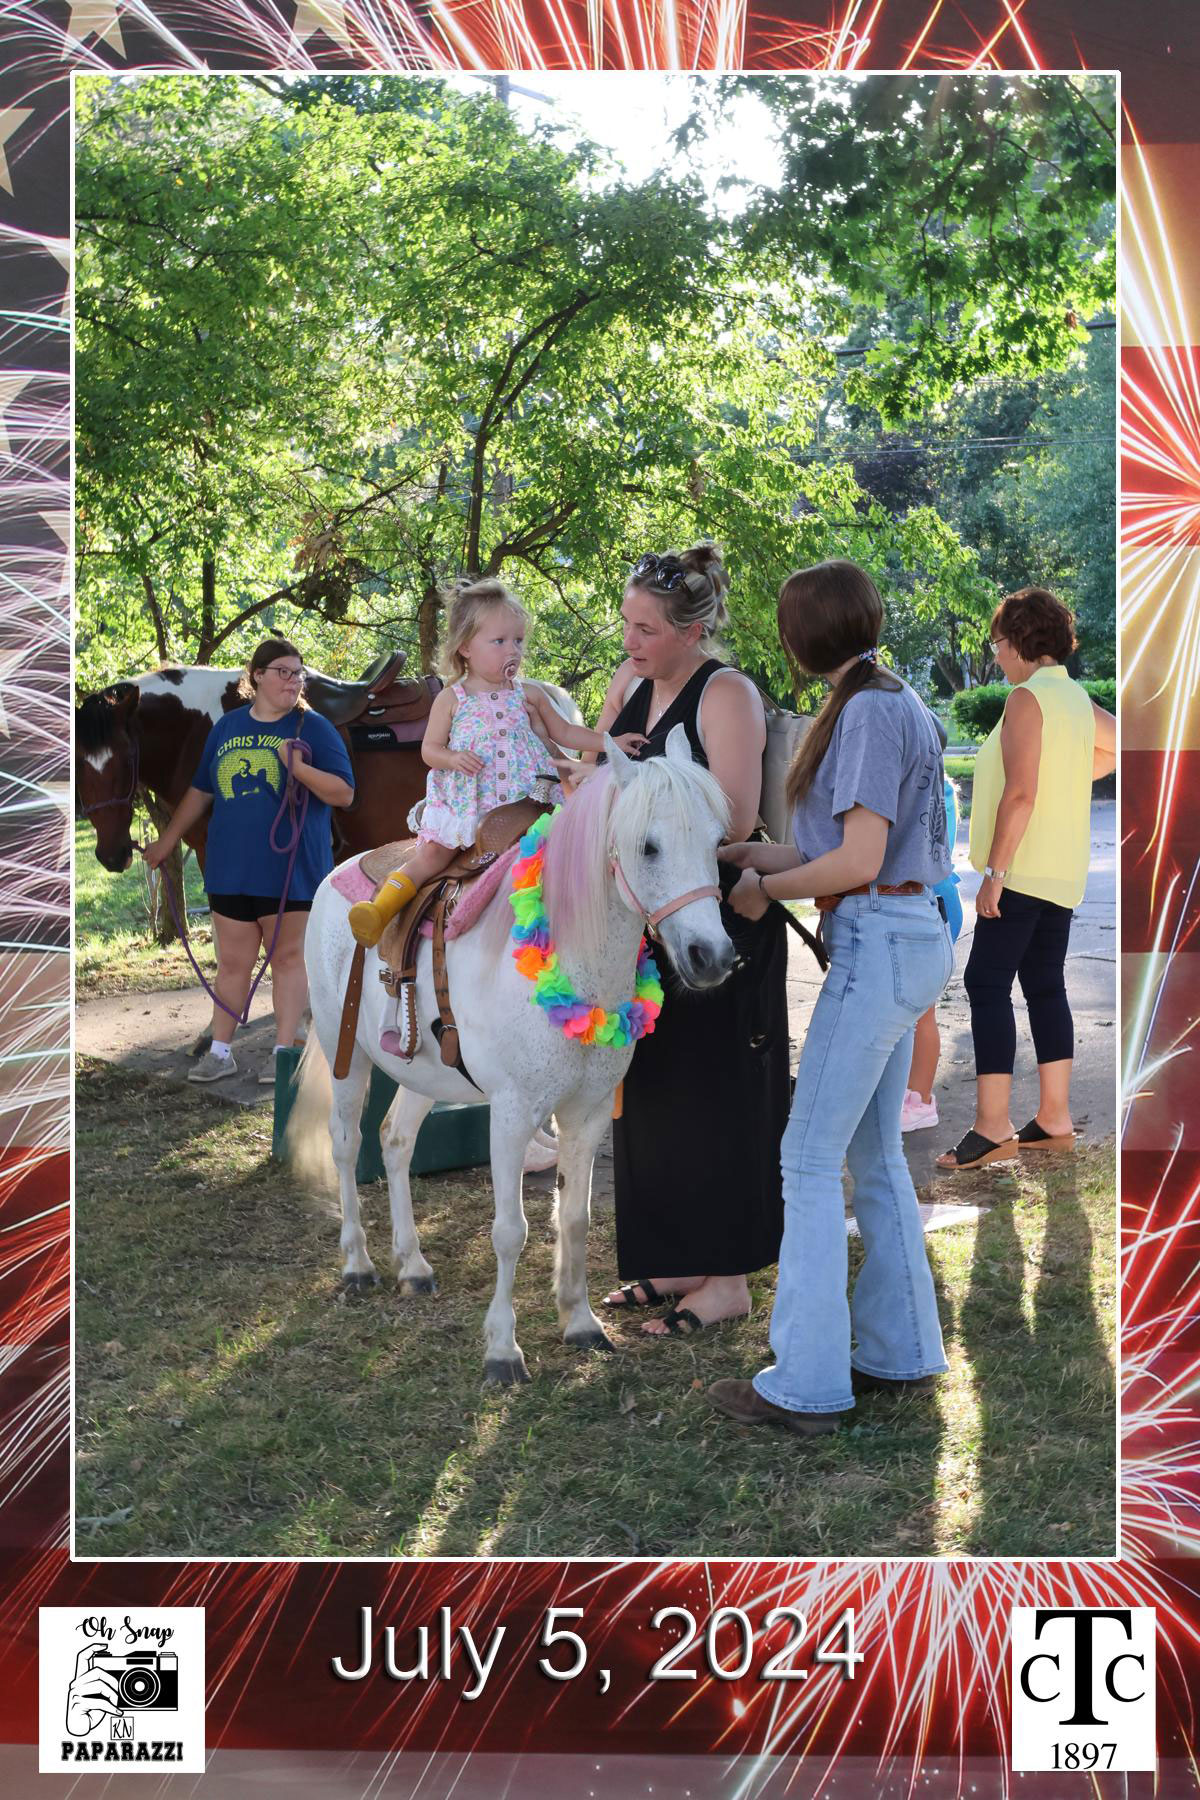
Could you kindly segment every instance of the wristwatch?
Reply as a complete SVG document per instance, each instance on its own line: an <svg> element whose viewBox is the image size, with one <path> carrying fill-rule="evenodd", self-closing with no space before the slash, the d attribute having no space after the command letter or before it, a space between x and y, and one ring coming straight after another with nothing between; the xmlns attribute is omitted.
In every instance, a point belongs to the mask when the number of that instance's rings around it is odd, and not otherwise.
<svg viewBox="0 0 1200 1800"><path fill-rule="evenodd" d="M1007 873L1007 869L998 869L994 868L990 865L986 865L984 872L985 878L998 880L1003 882Z"/></svg>

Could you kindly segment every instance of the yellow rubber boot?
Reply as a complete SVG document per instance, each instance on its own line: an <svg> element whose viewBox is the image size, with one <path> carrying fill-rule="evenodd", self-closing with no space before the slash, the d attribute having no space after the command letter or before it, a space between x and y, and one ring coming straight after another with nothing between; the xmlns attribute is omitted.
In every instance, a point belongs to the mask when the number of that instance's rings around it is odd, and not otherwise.
<svg viewBox="0 0 1200 1800"><path fill-rule="evenodd" d="M355 941L367 947L374 947L378 942L387 923L413 899L417 891L413 880L401 869L390 872L374 900L355 903L349 911L349 922Z"/></svg>

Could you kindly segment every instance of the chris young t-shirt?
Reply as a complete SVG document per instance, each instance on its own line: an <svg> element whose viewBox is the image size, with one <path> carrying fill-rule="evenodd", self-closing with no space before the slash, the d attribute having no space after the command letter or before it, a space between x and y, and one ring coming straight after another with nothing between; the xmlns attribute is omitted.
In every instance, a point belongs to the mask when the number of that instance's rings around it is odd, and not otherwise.
<svg viewBox="0 0 1200 1800"><path fill-rule="evenodd" d="M248 705L225 714L211 729L191 785L213 796L206 851L205 883L208 893L280 897L287 868L287 855L271 850L270 835L283 795L286 773L278 752L284 741L298 736L310 747L312 767L353 783L352 765L341 738L329 722L310 710L296 708L279 720L268 723L254 719ZM330 807L308 790L308 811L288 891L289 899L310 900L333 865ZM276 835L286 845L292 825L286 812Z"/></svg>
<svg viewBox="0 0 1200 1800"><path fill-rule="evenodd" d="M941 740L934 716L912 690L903 685L898 691L871 687L853 696L841 712L827 750L809 790L793 814L793 838L806 862L842 845L845 813L858 804L887 819L889 826L885 856L877 881L893 886L914 880L934 888L952 872L947 829Z"/></svg>

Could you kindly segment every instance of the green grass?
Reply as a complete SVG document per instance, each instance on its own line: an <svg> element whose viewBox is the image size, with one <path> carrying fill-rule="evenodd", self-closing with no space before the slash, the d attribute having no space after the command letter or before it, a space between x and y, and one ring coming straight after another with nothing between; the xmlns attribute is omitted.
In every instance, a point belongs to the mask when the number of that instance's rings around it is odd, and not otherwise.
<svg viewBox="0 0 1200 1800"><path fill-rule="evenodd" d="M551 1193L526 1183L530 1236L517 1276L518 1331L534 1381L514 1390L482 1388L482 1319L494 1280L489 1183L478 1174L431 1177L414 1183L419 1231L442 1288L437 1298L401 1301L389 1283L358 1303L339 1292L337 1227L269 1158L269 1119L96 1064L80 1064L77 1101L76 1376L78 1550L85 1555L856 1555L955 1553L1089 1556L1114 1550L1114 1178L1111 1146L1071 1159L957 1178L941 1197L989 1205L985 1218L929 1237L951 1369L932 1395L863 1400L838 1437L807 1447L777 1432L739 1427L712 1412L703 1390L718 1375L752 1372L766 1361L772 1279L755 1277L753 1318L691 1342L645 1339L635 1317L612 1326L621 1354L575 1353L560 1343L552 1299ZM594 1218L589 1254L593 1299L614 1279L611 1208ZM388 1245L386 1192L364 1189L366 1230L382 1274Z"/></svg>
<svg viewBox="0 0 1200 1800"><path fill-rule="evenodd" d="M975 756L959 756L948 754L944 758L944 767L946 775L954 781L973 781L975 770Z"/></svg>
<svg viewBox="0 0 1200 1800"><path fill-rule="evenodd" d="M195 980L181 944L162 947L153 942L150 930L144 867L139 856L125 873L113 875L104 869L95 857L95 832L85 820L75 822L75 963L77 992L82 998L128 991L149 991L186 985ZM214 965L207 917L189 919L189 937L207 973ZM208 905L200 873L193 856L184 864L189 909Z"/></svg>

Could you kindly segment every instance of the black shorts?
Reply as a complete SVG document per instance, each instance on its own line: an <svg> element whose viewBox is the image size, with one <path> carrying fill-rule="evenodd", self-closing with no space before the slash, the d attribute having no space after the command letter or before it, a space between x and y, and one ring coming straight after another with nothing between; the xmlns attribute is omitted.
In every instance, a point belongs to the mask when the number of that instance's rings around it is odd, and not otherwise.
<svg viewBox="0 0 1200 1800"><path fill-rule="evenodd" d="M262 918L277 915L279 908L279 897L237 894L208 894L210 913L241 922L256 923ZM310 912L312 905L312 900L289 900L285 903L284 912Z"/></svg>

